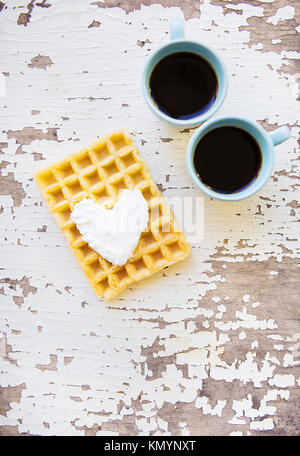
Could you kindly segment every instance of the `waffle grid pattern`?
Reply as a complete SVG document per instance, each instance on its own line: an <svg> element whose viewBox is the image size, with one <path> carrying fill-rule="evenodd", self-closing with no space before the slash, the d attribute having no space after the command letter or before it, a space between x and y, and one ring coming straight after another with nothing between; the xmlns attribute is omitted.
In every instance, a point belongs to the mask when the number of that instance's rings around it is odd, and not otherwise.
<svg viewBox="0 0 300 456"><path fill-rule="evenodd" d="M141 157L138 150L127 132L119 130L93 143L88 147L68 156L55 164L37 172L35 176L35 180L53 215L68 241L71 249L85 273L91 285L99 296L105 299L111 299L127 286L187 257L190 253L190 247L178 226L173 214L154 181L147 166ZM91 198L99 204L104 204L107 209L113 207L121 190L139 188L148 202L150 218L147 230L141 236L133 256L122 266L114 266L91 248L83 239L75 224L70 219L71 212L75 204L84 198Z"/></svg>

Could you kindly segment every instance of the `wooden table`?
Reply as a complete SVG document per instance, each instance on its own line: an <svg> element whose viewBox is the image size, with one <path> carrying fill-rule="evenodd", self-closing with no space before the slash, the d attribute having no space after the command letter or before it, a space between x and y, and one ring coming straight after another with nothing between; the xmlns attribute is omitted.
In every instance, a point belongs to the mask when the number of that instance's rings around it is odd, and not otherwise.
<svg viewBox="0 0 300 456"><path fill-rule="evenodd" d="M0 3L1 69L0 206L1 250L0 279L1 316L0 349L0 433L7 435L297 435L300 429L299 398L299 297L299 210L300 206L299 183L299 80L300 9L298 0L230 1L161 0L156 2L132 0L83 1L33 0L26 4L14 0ZM88 144L105 133L122 126L132 133L160 188L171 202L185 198L200 202L198 217L199 237L192 241L193 253L190 259L134 286L109 303L99 300L92 291L32 180L33 172ZM141 92L140 74L148 53L169 38L169 20L183 16L186 20L186 36L216 48L227 66L230 86L226 101L218 114L247 115L271 131L282 124L291 127L291 139L277 147L274 171L267 185L255 196L245 201L229 204L211 200L195 189L185 169L185 151L193 130L178 130L156 119L145 105ZM195 208L184 214L184 220L196 216Z"/></svg>

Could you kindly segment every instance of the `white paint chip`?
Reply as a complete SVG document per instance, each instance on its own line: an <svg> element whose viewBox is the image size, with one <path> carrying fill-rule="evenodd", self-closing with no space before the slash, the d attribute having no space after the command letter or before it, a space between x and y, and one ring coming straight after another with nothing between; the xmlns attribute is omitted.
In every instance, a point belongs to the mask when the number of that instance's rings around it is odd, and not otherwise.
<svg viewBox="0 0 300 456"><path fill-rule="evenodd" d="M270 334L272 335L267 335L267 338L269 338L273 340L283 340L283 337L278 334Z"/></svg>
<svg viewBox="0 0 300 456"><path fill-rule="evenodd" d="M250 424L250 428L251 430L262 431L272 430L274 427L274 423L272 418L266 418L266 419L259 421L252 421Z"/></svg>
<svg viewBox="0 0 300 456"><path fill-rule="evenodd" d="M218 306L218 311L222 313L225 313L226 311L226 306L222 304Z"/></svg>
<svg viewBox="0 0 300 456"><path fill-rule="evenodd" d="M9 47L0 50L8 70L6 99L0 99L2 111L2 131L18 130L29 124L40 131L56 126L59 141L35 140L12 160L19 147L15 138L0 140L6 142L1 159L7 162L3 177L13 173L17 182L22 182L27 194L21 206L14 208L12 195L0 195L1 229L7 238L5 249L6 270L0 271L2 279L23 280L21 264L26 264L31 287L37 287L37 293L28 293L21 308L12 300L14 296L22 296L22 286L1 282L6 298L1 322L1 387L14 387L26 377L26 386L17 402L12 402L5 416L0 414L0 425L17 426L19 431L42 435L84 435L84 429L111 422L114 429L120 418L130 417L130 426L140 434L169 435L168 423L157 416L179 402L187 409L197 402L200 422L224 419L225 399L200 397L204 381L207 388L214 384L220 396L222 390L232 390L226 413L235 404L234 433L249 435L249 428L264 431L272 428L271 414L277 414L273 402L287 400L296 381L291 377L278 377L277 371L292 373L294 362L288 351L295 341L282 325L281 317L270 314L271 304L264 295L258 312L259 302L252 303L252 315L241 304L230 287L230 265L237 267L274 258L279 262L285 257L297 258L299 235L287 198L294 182L290 176L279 175L252 198L241 202L242 216L235 216L239 204L225 205L206 200L206 235L202 242L193 246L194 253L188 262L165 271L165 275L136 285L108 307L98 300L75 264L66 244L30 179L37 165L32 154L38 150L46 160L42 162L45 166L89 144L91 140L120 126L135 132L136 141L157 182L164 183L168 172L173 185L165 191L171 196L189 197L195 194L186 171L183 151L189 136L169 127L152 116L142 98L137 68L142 68L148 53L147 47L135 46L136 40L148 38L154 48L165 40L170 18L181 13L177 7L169 8L153 4L127 14L121 8L103 9L70 0L56 3L50 9L34 8L28 27L17 25L17 9L8 22L1 19L2 37L10 36ZM233 7L243 14L225 14L222 8L207 1L199 3L202 17L186 21L186 36L192 39L199 39L220 52L231 77L227 99L219 114L233 112L243 116L246 105L249 118L261 121L267 119L268 125L291 125L291 139L276 148L274 172L290 169L292 151L296 151L299 132L299 107L290 85L296 81L284 72L290 60L299 58L299 52L263 52L261 43L251 49L248 17L263 17L265 5L260 8L245 2ZM244 241L237 255L218 258L222 274L215 274L210 260L215 257L221 239L227 239L226 250L234 253L242 234ZM39 75L26 64L32 57L42 52L49 54L54 64ZM285 336L281 352L266 354L273 342L267 336L272 331ZM206 297L219 294L222 299L225 279L228 275L225 300L229 303L226 315L221 304L216 306ZM254 408L251 397L241 398L242 394L251 392L257 388L260 396L266 391L258 409ZM276 216L267 215L266 204L260 197L277 201ZM247 334L248 353L238 352L239 334ZM253 289L246 281L241 281L240 296ZM56 356L55 370L48 369L51 354ZM162 367L162 372L154 377L153 361ZM101 27L87 30L93 20L99 20ZM255 215L258 203L262 205L265 215ZM40 115L31 117L31 110L40 106ZM173 134L171 145L160 140ZM18 248L19 226L25 222ZM188 423L177 432L190 433ZM49 228L42 234L36 230L44 224ZM123 101L130 104L125 110L119 106ZM291 199L299 197L296 186ZM6 343L12 350L8 361ZM80 26L71 19L80 16ZM250 295L245 295L244 303L250 303ZM73 286L71 295L63 288ZM226 361L232 352L236 359ZM139 400L138 410L131 405ZM47 366L43 372L37 365ZM61 115L70 118L61 122ZM105 435L118 434L108 430ZM239 386L232 389L231 381Z"/></svg>

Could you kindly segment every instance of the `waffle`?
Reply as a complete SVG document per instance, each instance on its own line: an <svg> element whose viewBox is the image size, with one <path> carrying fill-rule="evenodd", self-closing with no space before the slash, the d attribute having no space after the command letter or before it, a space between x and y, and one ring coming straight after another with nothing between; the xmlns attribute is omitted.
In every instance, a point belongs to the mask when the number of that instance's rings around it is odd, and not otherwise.
<svg viewBox="0 0 300 456"><path fill-rule="evenodd" d="M137 281L150 276L156 272L185 258L190 254L191 249L179 227L171 210L159 190L137 148L128 133L122 130L118 130L107 136L54 164L37 172L33 177L46 201L53 216L67 239L71 249L86 275L91 285L99 297L109 299L117 295L121 290ZM84 198L91 198L97 203L102 204L108 209L112 207L118 199L119 192L123 189L133 189L138 187L149 204L150 215L147 229L141 236L133 255L124 266L114 266L91 248L83 239L75 224L70 219L71 212L75 204Z"/></svg>

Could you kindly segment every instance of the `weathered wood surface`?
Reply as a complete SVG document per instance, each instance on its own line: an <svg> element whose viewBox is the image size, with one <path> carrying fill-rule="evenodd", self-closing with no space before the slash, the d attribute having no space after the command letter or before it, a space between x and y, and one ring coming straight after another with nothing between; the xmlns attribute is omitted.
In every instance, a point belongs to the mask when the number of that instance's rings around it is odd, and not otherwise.
<svg viewBox="0 0 300 456"><path fill-rule="evenodd" d="M0 433L4 435L98 435L102 434L139 435L145 434L182 435L297 435L300 430L299 401L299 296L299 207L299 104L298 100L300 23L299 1L295 0L212 1L164 0L155 2L134 0L80 1L66 0L32 1L25 6L14 0L0 3L1 68L0 205L1 254L0 277L1 320L0 333ZM228 67L230 87L227 99L219 114L243 114L257 120L269 131L280 125L290 125L292 138L277 148L274 172L268 184L255 196L243 202L226 204L204 197L204 237L194 241L191 259L133 287L108 305L95 297L32 180L33 171L85 145L114 128L124 127L131 131L156 180L167 197L203 197L194 187L186 172L184 154L192 130L179 131L154 118L145 105L140 88L140 74L147 55L169 37L169 19L183 15L187 21L186 34L216 48Z"/></svg>

